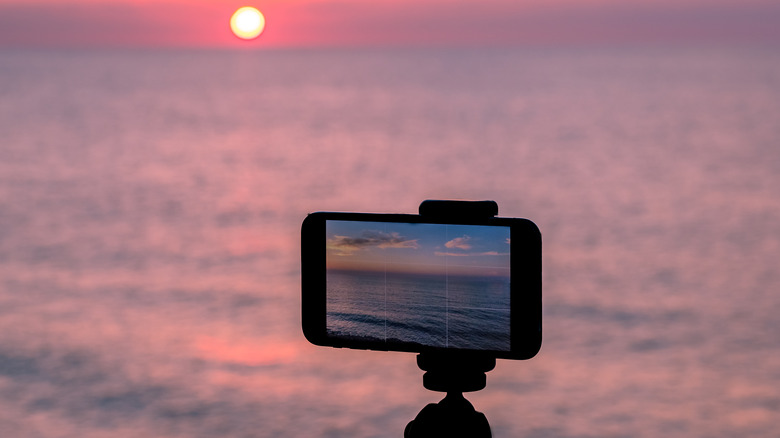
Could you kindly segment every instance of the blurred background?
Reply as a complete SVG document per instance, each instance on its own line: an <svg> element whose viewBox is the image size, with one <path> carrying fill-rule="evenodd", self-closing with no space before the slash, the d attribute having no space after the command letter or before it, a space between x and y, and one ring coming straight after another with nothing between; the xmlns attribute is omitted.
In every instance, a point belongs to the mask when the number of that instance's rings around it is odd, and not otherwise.
<svg viewBox="0 0 780 438"><path fill-rule="evenodd" d="M423 389L414 354L327 349L308 345L300 331L300 225L307 213L320 210L415 213L422 199L494 199L501 215L533 219L543 234L544 341L540 355L528 361L499 361L485 390L467 396L488 417L495 437L773 437L780 411L780 272L780 45L780 6L770 1L679 1L675 2L444 0L363 3L350 0L257 1L267 23L258 39L242 40L231 33L230 16L242 3L208 1L0 1L0 435L10 437L397 437L423 406L443 396Z"/></svg>

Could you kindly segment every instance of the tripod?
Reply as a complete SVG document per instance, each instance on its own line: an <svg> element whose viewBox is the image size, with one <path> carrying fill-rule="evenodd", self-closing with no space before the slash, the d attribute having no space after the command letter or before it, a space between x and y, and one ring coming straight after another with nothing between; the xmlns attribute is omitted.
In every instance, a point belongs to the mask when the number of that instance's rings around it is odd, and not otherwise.
<svg viewBox="0 0 780 438"><path fill-rule="evenodd" d="M486 385L486 373L495 367L496 359L476 353L458 353L442 351L421 353L417 357L418 366L425 371L423 378L423 386L431 391L445 392L447 396L438 403L429 404L405 427L404 438L420 438L464 436L472 438L488 438L492 436L489 424L484 414L476 411L471 403L463 397L463 393L484 389ZM496 216L499 206L493 201L481 201L473 202L426 200L419 207L419 215L435 218L461 217L486 218Z"/></svg>
<svg viewBox="0 0 780 438"><path fill-rule="evenodd" d="M488 421L484 414L476 411L471 403L463 397L463 392L478 391L486 387L486 373L495 367L496 358L471 354L441 352L437 353L422 353L417 356L418 366L424 371L423 384L425 388L433 391L446 392L447 396L438 403L429 404L405 427L404 438L422 438L463 436L473 438L488 438L492 436Z"/></svg>

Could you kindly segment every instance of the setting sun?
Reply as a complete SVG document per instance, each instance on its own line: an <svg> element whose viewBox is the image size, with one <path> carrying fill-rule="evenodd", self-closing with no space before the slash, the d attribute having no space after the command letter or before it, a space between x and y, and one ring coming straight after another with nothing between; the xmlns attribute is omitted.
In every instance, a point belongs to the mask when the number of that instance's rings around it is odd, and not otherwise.
<svg viewBox="0 0 780 438"><path fill-rule="evenodd" d="M261 34L265 26L265 19L260 11L253 7L246 6L238 9L232 16L230 22L231 29L237 37L248 40L256 38Z"/></svg>

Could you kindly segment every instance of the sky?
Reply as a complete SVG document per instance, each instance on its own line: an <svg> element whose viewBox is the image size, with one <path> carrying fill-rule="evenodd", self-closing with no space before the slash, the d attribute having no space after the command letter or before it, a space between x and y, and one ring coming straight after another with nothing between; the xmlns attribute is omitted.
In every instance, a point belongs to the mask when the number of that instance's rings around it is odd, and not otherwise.
<svg viewBox="0 0 780 438"><path fill-rule="evenodd" d="M780 39L780 0L412 0L125 0L0 0L0 48L158 47L241 48L404 46L532 46L642 44L776 44ZM246 5L255 6L264 13L267 23L264 33L256 40L241 41L229 29L230 16L238 8Z"/></svg>
<svg viewBox="0 0 780 438"><path fill-rule="evenodd" d="M464 275L508 275L509 259L509 227L490 226L423 224L334 221L327 221L327 263L329 268L336 269L404 272L442 275L446 273Z"/></svg>

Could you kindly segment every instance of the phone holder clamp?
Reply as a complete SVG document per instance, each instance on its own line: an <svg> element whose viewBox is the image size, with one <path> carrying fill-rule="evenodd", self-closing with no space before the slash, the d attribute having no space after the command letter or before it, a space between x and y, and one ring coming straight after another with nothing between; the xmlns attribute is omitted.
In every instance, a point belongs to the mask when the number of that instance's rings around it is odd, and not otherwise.
<svg viewBox="0 0 780 438"><path fill-rule="evenodd" d="M440 219L445 219L455 217L462 219L481 219L493 217L498 214L498 206L496 202L491 200L477 201L449 200L425 200L420 205L418 211L421 216Z"/></svg>

